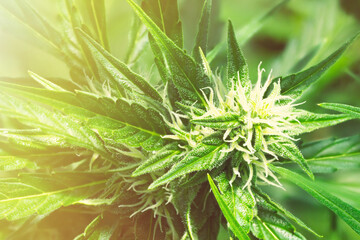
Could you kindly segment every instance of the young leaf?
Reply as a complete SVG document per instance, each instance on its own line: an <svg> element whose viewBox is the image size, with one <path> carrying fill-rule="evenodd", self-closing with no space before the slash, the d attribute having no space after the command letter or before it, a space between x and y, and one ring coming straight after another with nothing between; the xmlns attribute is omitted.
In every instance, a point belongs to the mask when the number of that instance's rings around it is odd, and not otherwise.
<svg viewBox="0 0 360 240"><path fill-rule="evenodd" d="M212 117L196 118L191 120L192 123L202 126L209 127L216 129L220 129L225 130L230 128L234 128L238 127L242 124L238 119L238 117L233 114L229 113L227 113L222 116L216 117Z"/></svg>
<svg viewBox="0 0 360 240"><path fill-rule="evenodd" d="M303 110L298 110L299 114L296 119L298 120L291 123L295 126L292 129L287 132L290 136L296 136L304 133L311 132L318 129L326 127L333 126L338 124L352 119L353 118L344 114L322 114L314 113Z"/></svg>
<svg viewBox="0 0 360 240"><path fill-rule="evenodd" d="M175 144L169 144L164 147L156 152L153 156L150 157L135 170L132 174L132 176L137 176L148 173L158 171L158 170L167 168L168 166L181 157L181 152L179 148L177 147L178 143L173 143Z"/></svg>
<svg viewBox="0 0 360 240"><path fill-rule="evenodd" d="M107 37L106 19L105 6L105 1L103 0L90 0L90 4L87 4L87 8L90 18L92 24L98 38L98 42L103 46L103 48L109 51L109 45Z"/></svg>
<svg viewBox="0 0 360 240"><path fill-rule="evenodd" d="M239 240L250 240L246 232L240 224L235 216L233 211L228 207L228 205L224 199L223 195L221 195L210 175L208 173L208 180L213 193L217 201L222 212L226 219L229 224L232 231Z"/></svg>
<svg viewBox="0 0 360 240"><path fill-rule="evenodd" d="M167 172L159 178L154 181L149 187L151 189L167 183L179 177L192 172L197 171L206 170L210 170L215 167L220 165L229 157L229 153L222 152L228 148L227 144L216 142L218 144L212 144L209 142L213 140L210 136L207 143L204 138L203 142L193 149Z"/></svg>
<svg viewBox="0 0 360 240"><path fill-rule="evenodd" d="M360 118L360 107L356 107L344 104L334 103L321 103L323 104L319 104L319 106L324 108L340 112L347 114L353 118Z"/></svg>
<svg viewBox="0 0 360 240"><path fill-rule="evenodd" d="M282 94L290 96L294 98L299 98L306 89L317 80L321 77L323 73L335 63L342 55L351 43L357 38L358 34L347 42L325 59L319 63L301 72L284 77L280 77L281 90Z"/></svg>
<svg viewBox="0 0 360 240"><path fill-rule="evenodd" d="M193 49L193 56L195 60L199 63L203 62L202 61L201 55L199 51L201 50L205 56L207 52L208 36L211 12L212 0L204 0L202 11L197 33L195 45Z"/></svg>
<svg viewBox="0 0 360 240"><path fill-rule="evenodd" d="M242 86L247 93L251 88L251 83L249 77L249 72L247 63L238 45L235 35L233 27L230 20L228 23L228 44L227 65L227 69L228 79L231 80L228 84L228 87L231 88L232 84L236 84L237 81L240 81Z"/></svg>
<svg viewBox="0 0 360 240"><path fill-rule="evenodd" d="M177 89L179 94L183 100L193 102L191 103L197 102L201 103L205 106L206 104L201 89L208 87L212 85L209 79L203 71L201 65L199 65L170 39L166 35L136 3L132 0L127 0L129 4L147 27L152 36L156 41L167 59L172 76L173 83Z"/></svg>
<svg viewBox="0 0 360 240"><path fill-rule="evenodd" d="M43 214L51 212L62 206L67 206L75 203L80 200L87 198L94 195L105 188L106 179L104 174L94 173L70 172L72 173L42 174L22 174L16 179L0 181L0 218L3 219L14 220L27 217L35 213L39 214Z"/></svg>
<svg viewBox="0 0 360 240"><path fill-rule="evenodd" d="M289 180L297 185L306 191L320 202L331 210L341 218L356 232L360 235L360 211L357 209L339 199L328 192L315 182L307 179L302 176L287 169L278 167L271 166L271 169L285 178Z"/></svg>
<svg viewBox="0 0 360 240"><path fill-rule="evenodd" d="M3 154L5 153L0 153L0 171L11 171L25 168L30 169L36 169L36 164L33 162L28 160L28 159L16 156L8 155Z"/></svg>
<svg viewBox="0 0 360 240"><path fill-rule="evenodd" d="M314 176L309 167L302 154L298 148L293 142L286 139L282 139L278 141L275 140L275 142L269 146L271 150L275 152L277 155L293 161L299 165L310 178L314 179Z"/></svg>

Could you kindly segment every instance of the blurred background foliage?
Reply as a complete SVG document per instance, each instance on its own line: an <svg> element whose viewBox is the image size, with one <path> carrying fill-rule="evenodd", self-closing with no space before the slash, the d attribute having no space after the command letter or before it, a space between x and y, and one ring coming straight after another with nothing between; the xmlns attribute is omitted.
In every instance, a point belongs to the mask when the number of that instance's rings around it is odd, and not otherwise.
<svg viewBox="0 0 360 240"><path fill-rule="evenodd" d="M229 18L237 30L238 41L243 45L243 51L249 62L252 79L256 77L258 63L262 60L262 66L269 71L273 69L274 76L280 76L292 72L299 71L318 62L360 31L360 0L293 0L285 1L263 0L213 0L212 18L209 50L226 41L226 23ZM0 7L0 77L12 77L21 84L31 84L26 71L30 70L45 77L69 78L68 67L49 52L49 46ZM360 39L358 38L341 58L306 94L303 107L316 112L324 111L315 105L322 102L336 102L360 106ZM140 23L133 19L134 14L125 1L106 0L107 24L111 52L119 58L129 63L152 81L156 81L157 75L149 46L142 44L134 46L134 52L129 52L129 33L136 28L140 30L138 36L146 39L147 35ZM272 188L267 189L270 195L284 204L317 232L331 237L326 239L360 239L355 232L332 213L296 187L288 184L285 191ZM350 199L360 199L360 185L352 183L358 181L360 175L358 171L346 171L318 177L328 189L338 196L356 207L360 209L360 201L355 202ZM185 38L184 42L187 50L191 51L203 0L178 0ZM46 236L52 236L52 225L61 224L67 234L63 239L68 239L78 234L67 231L72 224L87 226L89 220L76 215L59 223L63 211L71 211L71 209L59 209L50 220L39 225ZM304 141L311 141L331 137L344 137L359 133L360 127L357 121L351 121L336 127L322 130L303 136ZM49 19L52 26L56 27L59 21L55 1L31 0L31 4ZM218 47L218 51L211 64L221 70L221 66L225 64L226 49ZM13 2L8 0L0 0L4 5ZM41 221L41 217L35 217L32 221ZM85 4L87 0L78 0L80 4ZM2 125L8 124L3 120ZM279 7L273 8L280 3Z"/></svg>

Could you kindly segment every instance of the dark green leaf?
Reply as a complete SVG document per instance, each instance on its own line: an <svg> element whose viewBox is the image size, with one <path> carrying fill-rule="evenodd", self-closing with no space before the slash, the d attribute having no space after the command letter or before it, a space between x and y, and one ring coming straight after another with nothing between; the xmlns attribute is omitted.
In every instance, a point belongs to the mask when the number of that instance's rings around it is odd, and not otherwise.
<svg viewBox="0 0 360 240"><path fill-rule="evenodd" d="M211 12L212 0L204 0L204 2L200 20L199 24L198 29L195 45L193 49L193 56L198 63L202 62L199 50L201 49L203 52L205 56L207 52L208 36Z"/></svg>
<svg viewBox="0 0 360 240"><path fill-rule="evenodd" d="M231 21L229 21L228 26L228 43L227 66L228 78L230 81L227 86L231 89L232 84L236 84L237 81L240 81L242 86L247 93L251 88L251 83L249 77L249 71L247 63L237 43L233 27Z"/></svg>

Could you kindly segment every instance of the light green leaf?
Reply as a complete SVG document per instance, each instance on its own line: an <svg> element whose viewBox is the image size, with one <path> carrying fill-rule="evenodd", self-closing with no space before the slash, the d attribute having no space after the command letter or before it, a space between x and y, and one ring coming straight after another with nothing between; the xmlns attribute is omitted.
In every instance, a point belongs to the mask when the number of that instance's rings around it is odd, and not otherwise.
<svg viewBox="0 0 360 240"><path fill-rule="evenodd" d="M104 188L107 180L103 174L75 172L69 173L43 174L22 174L16 179L10 180L6 179L0 180L0 218L10 220L14 220L27 217L33 214L45 214L53 211L62 206L68 206L82 199L87 198L96 194Z"/></svg>
<svg viewBox="0 0 360 240"><path fill-rule="evenodd" d="M359 210L344 202L330 193L326 191L323 187L315 182L307 179L302 176L287 169L278 167L271 166L271 169L285 178L289 180L297 185L306 191L315 198L321 203L323 204L331 210L341 218L356 232L360 235L360 212Z"/></svg>
<svg viewBox="0 0 360 240"><path fill-rule="evenodd" d="M303 110L298 110L299 115L296 117L297 121L292 121L292 125L293 125L292 129L287 132L290 136L296 136L305 133L311 132L318 129L326 127L333 126L338 124L352 119L352 117L350 117L344 114L322 114L314 113Z"/></svg>
<svg viewBox="0 0 360 240"><path fill-rule="evenodd" d="M9 171L21 169L25 168L32 169L36 169L36 164L32 162L27 159L16 156L8 155L3 154L5 153L0 153L0 171Z"/></svg>
<svg viewBox="0 0 360 240"><path fill-rule="evenodd" d="M301 72L284 77L280 78L281 91L283 95L288 95L294 98L299 98L306 89L317 80L321 77L323 73L335 63L342 55L350 44L357 38L358 34L356 36L347 42L325 59L319 63Z"/></svg>
<svg viewBox="0 0 360 240"><path fill-rule="evenodd" d="M246 232L240 224L235 216L233 211L229 207L227 203L224 199L223 195L221 195L218 189L212 179L210 175L208 173L208 180L213 193L217 201L222 212L229 224L232 231L235 235L235 236L241 240L250 240Z"/></svg>
<svg viewBox="0 0 360 240"><path fill-rule="evenodd" d="M327 139L308 143L302 146L301 151L302 151L307 162L311 167L321 167L333 169L349 169L360 168L360 135L356 135L354 136L337 139Z"/></svg>
<svg viewBox="0 0 360 240"><path fill-rule="evenodd" d="M165 174L160 177L153 182L149 187L151 189L167 183L179 177L184 176L189 173L196 171L206 170L210 170L215 167L219 166L229 157L229 153L223 151L228 148L227 144L222 143L222 141L218 141L212 137L208 137L208 140L204 139L198 146L194 148L186 155Z"/></svg>
<svg viewBox="0 0 360 240"><path fill-rule="evenodd" d="M344 104L334 103L321 103L323 104L319 104L319 106L324 108L340 112L347 114L353 118L360 118L360 107L356 107Z"/></svg>
<svg viewBox="0 0 360 240"><path fill-rule="evenodd" d="M208 87L212 85L209 79L203 71L201 65L199 65L170 39L166 35L136 3L132 0L126 0L142 21L145 24L160 48L165 55L171 72L173 83L182 99L193 103L197 101L205 106L206 104L201 89Z"/></svg>
<svg viewBox="0 0 360 240"><path fill-rule="evenodd" d="M251 83L249 77L249 71L247 63L238 45L235 35L233 27L230 20L228 23L228 42L227 65L227 70L228 78L231 82L228 82L228 88L232 88L232 84L236 84L237 81L239 81L247 93L251 88Z"/></svg>
<svg viewBox="0 0 360 240"><path fill-rule="evenodd" d="M104 0L90 0L90 4L87 4L87 8L90 18L92 24L97 36L98 40L98 41L103 47L105 49L109 52L109 45L107 35L106 21L105 2Z"/></svg>
<svg viewBox="0 0 360 240"><path fill-rule="evenodd" d="M314 176L309 167L302 154L298 148L292 141L285 139L277 139L279 140L275 140L275 142L269 146L271 150L275 152L277 155L290 160L293 161L299 165L310 178L314 179Z"/></svg>
<svg viewBox="0 0 360 240"><path fill-rule="evenodd" d="M203 6L202 10L199 24L195 44L193 50L193 56L195 60L199 63L203 62L202 61L200 50L200 48L204 55L206 55L207 51L208 38L208 34L210 21L211 12L212 0L204 0Z"/></svg>

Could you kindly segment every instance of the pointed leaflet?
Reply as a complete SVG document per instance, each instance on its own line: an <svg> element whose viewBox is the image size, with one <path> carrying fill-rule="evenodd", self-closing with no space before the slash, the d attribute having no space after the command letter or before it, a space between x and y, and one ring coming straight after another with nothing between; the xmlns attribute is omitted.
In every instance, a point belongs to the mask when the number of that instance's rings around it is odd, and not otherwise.
<svg viewBox="0 0 360 240"><path fill-rule="evenodd" d="M142 77L134 72L125 64L121 62L104 49L95 41L91 37L81 30L79 30L80 35L82 39L91 52L94 56L99 65L105 69L109 73L112 78L114 82L122 81L122 75L124 75L127 79L141 90L147 95L152 98L158 101L162 102L162 98L158 92Z"/></svg>
<svg viewBox="0 0 360 240"><path fill-rule="evenodd" d="M319 184L313 181L307 179L302 176L287 169L278 167L270 166L272 170L279 174L284 178L294 183L306 191L320 202L330 209L347 223L350 227L354 229L354 231L360 234L360 212L359 210L344 202L338 198L328 192Z"/></svg>
<svg viewBox="0 0 360 240"><path fill-rule="evenodd" d="M277 203L271 200L271 199L267 194L263 193L260 189L256 187L257 188L253 189L256 193L257 198L259 199L269 207L274 210L290 219L296 223L300 226L304 228L318 237L322 237L323 236L319 235L310 228L301 220L288 211L283 207Z"/></svg>
<svg viewBox="0 0 360 240"><path fill-rule="evenodd" d="M355 118L360 118L360 107L355 107L350 105L335 103L321 103L323 104L319 104L319 106L324 108L340 112L347 114L352 117Z"/></svg>
<svg viewBox="0 0 360 240"><path fill-rule="evenodd" d="M220 194L220 193L214 182L209 174L208 175L208 180L213 193L215 197L224 216L229 224L230 227L232 231L239 240L250 240L246 232L240 224L235 216L233 211L229 208L228 203L224 200L224 196Z"/></svg>
<svg viewBox="0 0 360 240"><path fill-rule="evenodd" d="M305 171L307 175L313 179L314 179L314 176L304 158L302 154L298 148L291 140L285 139L277 139L268 147L273 151L277 154L277 155L285 158L295 162L296 163Z"/></svg>
<svg viewBox="0 0 360 240"><path fill-rule="evenodd" d="M17 179L4 179L0 181L0 218L10 220L14 220L27 217L36 213L42 215L53 211L63 206L67 206L75 203L78 201L95 195L103 189L107 180L104 174L76 172L69 173L43 174L20 174Z"/></svg>
<svg viewBox="0 0 360 240"><path fill-rule="evenodd" d="M232 88L232 84L236 84L237 81L240 81L242 86L247 93L251 88L251 83L249 77L249 72L247 63L237 43L233 27L230 20L228 23L228 39L227 68L228 78L230 81L228 84L228 88Z"/></svg>
<svg viewBox="0 0 360 240"><path fill-rule="evenodd" d="M204 2L200 20L199 24L198 29L195 45L193 49L193 56L198 63L202 63L200 52L199 53L200 49L206 56L207 50L208 38L208 34L210 21L212 0L204 0Z"/></svg>
<svg viewBox="0 0 360 240"><path fill-rule="evenodd" d="M167 183L179 177L184 176L189 173L196 171L206 170L210 170L215 167L219 166L229 157L229 153L223 151L228 148L227 144L223 143L222 139L217 136L210 136L204 139L203 139L201 143L189 152L180 160L166 173L152 183L148 188L154 188Z"/></svg>
<svg viewBox="0 0 360 240"><path fill-rule="evenodd" d="M157 171L161 169L165 169L166 168L181 157L181 151L178 146L178 143L172 143L174 144L169 144L164 147L156 152L155 154L150 157L137 168L132 174L132 176L137 176L148 173Z"/></svg>
<svg viewBox="0 0 360 240"><path fill-rule="evenodd" d="M353 118L344 114L322 114L314 113L303 110L297 110L298 115L296 116L297 121L293 121L291 122L293 126L293 127L285 133L289 134L291 136L296 136L304 133L311 132L318 129L335 125L352 119Z"/></svg>
<svg viewBox="0 0 360 240"><path fill-rule="evenodd" d="M280 78L281 91L283 95L288 95L294 98L299 98L306 89L317 80L321 77L323 73L337 61L342 55L350 44L355 40L358 34L325 59L316 65L309 68L301 72L284 77Z"/></svg>
<svg viewBox="0 0 360 240"><path fill-rule="evenodd" d="M90 0L90 3L86 4L87 8L90 18L92 24L98 38L98 42L108 51L109 51L109 45L107 37L106 18L105 8L105 4L104 0Z"/></svg>
<svg viewBox="0 0 360 240"><path fill-rule="evenodd" d="M201 89L208 87L212 85L209 79L203 71L201 65L199 65L170 39L166 35L136 3L132 0L127 0L129 4L147 27L149 31L165 55L172 75L172 80L182 99L193 103L196 102L206 105Z"/></svg>
<svg viewBox="0 0 360 240"><path fill-rule="evenodd" d="M294 226L281 216L270 206L266 202L257 202L258 213L252 222L251 227L251 231L253 235L259 239L270 240L307 240L300 233L296 232Z"/></svg>
<svg viewBox="0 0 360 240"><path fill-rule="evenodd" d="M192 123L202 126L209 127L216 129L220 129L225 130L230 128L234 128L239 127L242 123L238 120L238 116L235 115L231 113L226 113L222 116L216 117L212 117L196 118L191 120Z"/></svg>
<svg viewBox="0 0 360 240"><path fill-rule="evenodd" d="M144 11L159 28L179 47L182 48L183 46L183 42L182 25L179 17L178 10L178 5L177 0L142 0L141 6Z"/></svg>
<svg viewBox="0 0 360 240"><path fill-rule="evenodd" d="M360 168L360 135L356 135L344 138L336 139L327 139L305 144L301 149L308 164L312 167L320 167L324 168L337 169L349 169Z"/></svg>

